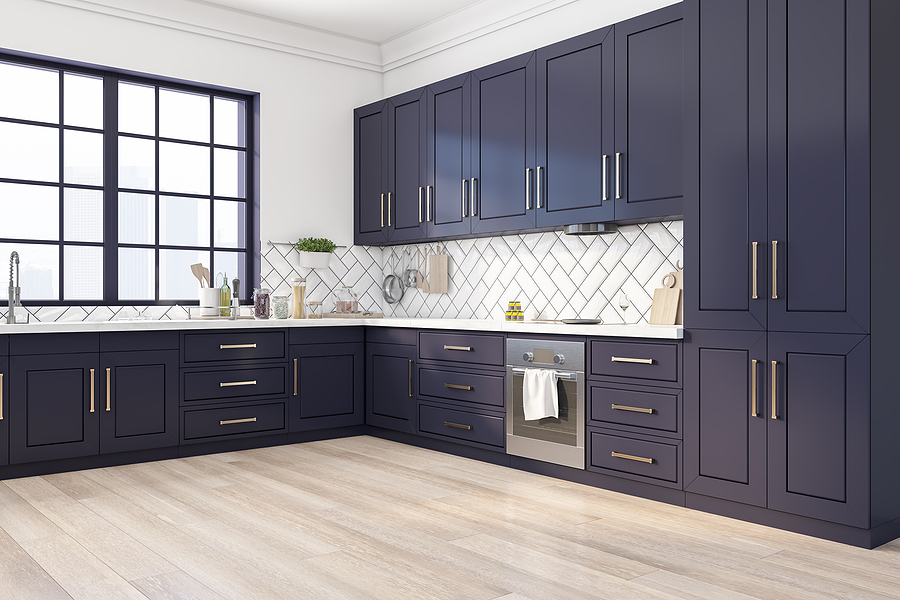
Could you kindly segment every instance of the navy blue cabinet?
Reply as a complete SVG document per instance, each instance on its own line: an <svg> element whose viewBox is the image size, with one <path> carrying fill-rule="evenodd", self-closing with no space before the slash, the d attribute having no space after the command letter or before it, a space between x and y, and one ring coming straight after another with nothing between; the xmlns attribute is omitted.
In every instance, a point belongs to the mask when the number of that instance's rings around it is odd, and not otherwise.
<svg viewBox="0 0 900 600"><path fill-rule="evenodd" d="M291 432L347 426L361 425L365 422L364 403L364 343L352 343L314 344L291 346L292 386L290 392L289 412Z"/></svg>
<svg viewBox="0 0 900 600"><path fill-rule="evenodd" d="M354 110L354 243L363 245L385 243L388 239L387 218L388 168L388 118L387 101L380 101Z"/></svg>
<svg viewBox="0 0 900 600"><path fill-rule="evenodd" d="M8 464L9 458L9 445L8 441L9 425L8 391L9 379L8 360L5 356L0 359L0 466Z"/></svg>
<svg viewBox="0 0 900 600"><path fill-rule="evenodd" d="M388 238L393 242L425 238L426 233L425 216L425 190L427 174L427 162L426 93L424 87L388 99L388 165L387 200Z"/></svg>
<svg viewBox="0 0 900 600"><path fill-rule="evenodd" d="M380 343L366 343L366 424L410 433L416 432L415 397L415 368L416 346L411 346Z"/></svg>

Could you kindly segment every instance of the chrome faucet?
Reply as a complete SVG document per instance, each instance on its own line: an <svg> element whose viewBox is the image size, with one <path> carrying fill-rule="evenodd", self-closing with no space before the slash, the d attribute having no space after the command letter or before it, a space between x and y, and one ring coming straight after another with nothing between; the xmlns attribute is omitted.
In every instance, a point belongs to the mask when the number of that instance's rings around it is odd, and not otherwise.
<svg viewBox="0 0 900 600"><path fill-rule="evenodd" d="M8 293L8 303L9 307L7 317L7 324L15 324L15 307L21 307L19 280L19 256L17 252L13 251L10 256L10 273ZM13 274L14 267L15 269L15 285L14 287Z"/></svg>

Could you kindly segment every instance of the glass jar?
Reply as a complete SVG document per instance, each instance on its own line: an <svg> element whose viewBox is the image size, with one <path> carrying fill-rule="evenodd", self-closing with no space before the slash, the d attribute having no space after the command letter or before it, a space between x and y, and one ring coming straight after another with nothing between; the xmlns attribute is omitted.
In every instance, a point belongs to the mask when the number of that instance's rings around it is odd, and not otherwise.
<svg viewBox="0 0 900 600"><path fill-rule="evenodd" d="M359 312L358 305L358 297L352 292L352 286L344 285L335 294L335 313L355 313Z"/></svg>
<svg viewBox="0 0 900 600"><path fill-rule="evenodd" d="M306 319L305 301L306 279L297 277L299 278L292 278L291 281L293 296L293 302L292 319Z"/></svg>
<svg viewBox="0 0 900 600"><path fill-rule="evenodd" d="M306 303L307 307L307 318L312 319L322 319L322 311L323 301L309 301Z"/></svg>
<svg viewBox="0 0 900 600"><path fill-rule="evenodd" d="M271 315L271 303L270 298L271 294L271 290L267 288L254 288L253 296L254 304L254 318L259 319L268 319Z"/></svg>
<svg viewBox="0 0 900 600"><path fill-rule="evenodd" d="M273 312L276 319L286 319L290 317L289 302L288 296L282 295L277 295L272 297Z"/></svg>

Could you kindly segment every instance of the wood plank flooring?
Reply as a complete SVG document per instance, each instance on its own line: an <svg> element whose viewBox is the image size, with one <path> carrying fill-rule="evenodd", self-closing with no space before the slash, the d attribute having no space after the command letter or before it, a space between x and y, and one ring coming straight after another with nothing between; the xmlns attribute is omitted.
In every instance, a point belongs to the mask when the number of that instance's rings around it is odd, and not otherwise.
<svg viewBox="0 0 900 600"><path fill-rule="evenodd" d="M340 599L549 600L668 598L695 599L900 599L900 541L869 551L361 435L357 437L4 481L0 483L0 598L23 600L83 599L218 600Z"/></svg>

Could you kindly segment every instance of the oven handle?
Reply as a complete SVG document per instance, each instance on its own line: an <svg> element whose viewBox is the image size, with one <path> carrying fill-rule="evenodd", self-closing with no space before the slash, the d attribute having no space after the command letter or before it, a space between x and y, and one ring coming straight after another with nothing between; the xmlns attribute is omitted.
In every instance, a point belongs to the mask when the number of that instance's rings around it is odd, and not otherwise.
<svg viewBox="0 0 900 600"><path fill-rule="evenodd" d="M568 372L556 371L557 378L567 380L576 381L578 373L574 372ZM524 375L528 369L524 368L514 367L513 366L512 371L514 375L519 374Z"/></svg>

